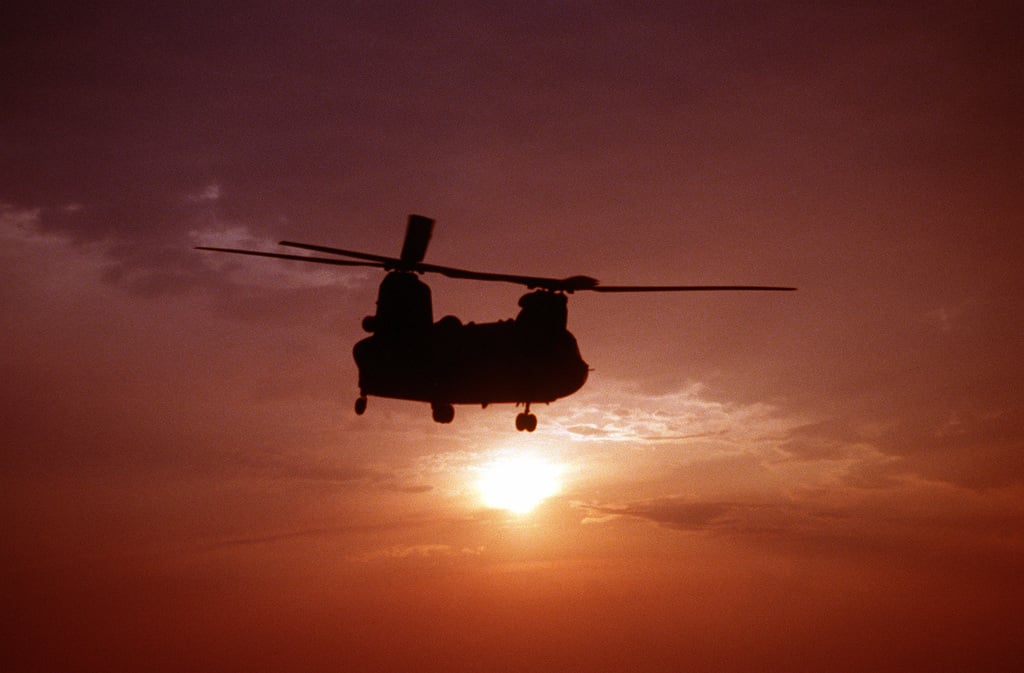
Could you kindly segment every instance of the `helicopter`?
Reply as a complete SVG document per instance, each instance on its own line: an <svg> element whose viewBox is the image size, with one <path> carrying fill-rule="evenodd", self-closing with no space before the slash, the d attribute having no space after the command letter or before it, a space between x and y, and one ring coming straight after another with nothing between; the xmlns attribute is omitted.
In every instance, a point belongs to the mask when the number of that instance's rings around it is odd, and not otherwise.
<svg viewBox="0 0 1024 673"><path fill-rule="evenodd" d="M409 216L401 253L393 257L283 240L279 245L331 256L325 257L197 245L198 250L248 255L339 266L377 267L387 272L378 289L375 314L362 319L362 328L370 334L355 344L352 351L357 366L359 394L354 407L357 416L365 413L369 396L430 403L433 421L444 424L453 422L456 404L512 403L525 408L514 418L517 431L534 432L538 419L530 410L531 404L548 403L575 393L585 384L590 368L581 356L576 339L567 328L567 295L580 291L624 293L712 291L794 291L792 287L736 285L662 286L601 285L597 279L581 275L557 278L473 271L423 262L433 231L434 219L416 214ZM477 324L448 315L434 322L431 290L418 276L431 273L457 279L513 283L526 287L530 291L519 299L520 313L513 319Z"/></svg>

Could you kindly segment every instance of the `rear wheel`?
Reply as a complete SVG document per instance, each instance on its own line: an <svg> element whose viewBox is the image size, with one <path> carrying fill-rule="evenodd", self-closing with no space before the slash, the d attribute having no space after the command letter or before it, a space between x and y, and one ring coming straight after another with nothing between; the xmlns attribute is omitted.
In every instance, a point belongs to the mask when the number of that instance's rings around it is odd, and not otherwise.
<svg viewBox="0 0 1024 673"><path fill-rule="evenodd" d="M518 431L534 432L537 426L537 417L530 413L521 413L516 416L515 422L515 426Z"/></svg>

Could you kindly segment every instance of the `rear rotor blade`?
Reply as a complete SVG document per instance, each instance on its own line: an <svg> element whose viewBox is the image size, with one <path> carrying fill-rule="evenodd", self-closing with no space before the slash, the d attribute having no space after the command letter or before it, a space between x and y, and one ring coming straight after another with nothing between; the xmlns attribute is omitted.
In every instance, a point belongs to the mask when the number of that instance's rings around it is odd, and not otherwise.
<svg viewBox="0 0 1024 673"><path fill-rule="evenodd" d="M387 268L398 268L402 266L402 262L400 259L367 253L345 250L331 247L287 241L279 241L280 245L313 251L339 255L377 262L377 266L383 266Z"/></svg>
<svg viewBox="0 0 1024 673"><path fill-rule="evenodd" d="M289 241L279 241L280 245L313 251L344 256L376 262L388 269L419 270L418 266L424 256L430 240L434 223L433 219L418 215L410 215L400 257L398 258L326 246Z"/></svg>
<svg viewBox="0 0 1024 673"><path fill-rule="evenodd" d="M424 216L414 214L409 216L406 233L400 258L403 263L410 266L422 262L429 244L435 220Z"/></svg>
<svg viewBox="0 0 1024 673"><path fill-rule="evenodd" d="M597 282L585 277L575 277L563 279L544 277L472 271L458 268L427 264L419 264L413 267L416 271L440 274L450 278L499 282L506 282L525 286L530 289L540 288L555 291L562 291L571 292L578 289L587 289L588 281ZM581 287L579 279L585 279Z"/></svg>
<svg viewBox="0 0 1024 673"><path fill-rule="evenodd" d="M201 250L223 252L237 254L283 259L340 266L376 267L378 268L384 265L377 262L342 260L338 259L276 253L217 247L198 246L194 249Z"/></svg>

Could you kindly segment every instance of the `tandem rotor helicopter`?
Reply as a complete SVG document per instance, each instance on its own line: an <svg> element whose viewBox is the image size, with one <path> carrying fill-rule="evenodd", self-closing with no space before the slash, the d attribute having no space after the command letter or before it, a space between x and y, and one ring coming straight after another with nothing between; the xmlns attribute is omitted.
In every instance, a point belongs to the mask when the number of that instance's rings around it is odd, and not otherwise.
<svg viewBox="0 0 1024 673"><path fill-rule="evenodd" d="M358 369L360 394L355 403L356 415L366 412L368 395L430 403L434 422L452 423L455 404L513 403L525 409L514 418L517 431L535 431L538 418L529 410L532 403L548 403L579 391L587 379L589 367L580 354L575 337L567 330L567 295L579 291L614 293L712 291L791 291L796 288L765 286L602 286L597 279L586 276L553 278L472 271L423 262L435 220L419 215L410 215L401 253L398 258L283 240L279 245L337 256L320 257L228 248L199 246L195 249L339 266L382 267L387 273L379 287L375 315L364 317L361 327L371 335L354 345L353 354ZM520 312L515 318L492 323L463 323L453 315L434 321L430 288L417 277L425 273L436 273L450 278L513 283L525 286L530 291L519 299Z"/></svg>

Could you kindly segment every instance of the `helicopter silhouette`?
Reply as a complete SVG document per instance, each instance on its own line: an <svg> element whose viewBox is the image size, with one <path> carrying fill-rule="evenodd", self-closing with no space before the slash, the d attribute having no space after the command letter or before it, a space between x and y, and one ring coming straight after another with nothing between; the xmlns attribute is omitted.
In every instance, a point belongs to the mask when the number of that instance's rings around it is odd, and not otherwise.
<svg viewBox="0 0 1024 673"><path fill-rule="evenodd" d="M434 226L434 219L410 214L401 252L398 258L282 240L279 245L337 256L323 257L205 246L195 249L339 266L382 267L387 273L379 286L375 315L364 317L361 327L371 335L354 344L353 353L359 374L359 396L355 403L356 415L366 412L368 396L427 402L431 407L434 422L452 423L455 404L512 403L525 409L515 417L516 430L534 432L538 418L529 410L532 403L548 403L575 393L585 384L590 368L581 356L575 338L567 328L567 295L579 291L622 293L711 291L791 291L796 288L765 286L608 286L589 276L554 278L473 271L423 262ZM450 314L434 322L431 290L417 275L433 272L450 278L511 283L524 286L530 291L519 299L520 310L516 318L492 323L465 323Z"/></svg>

